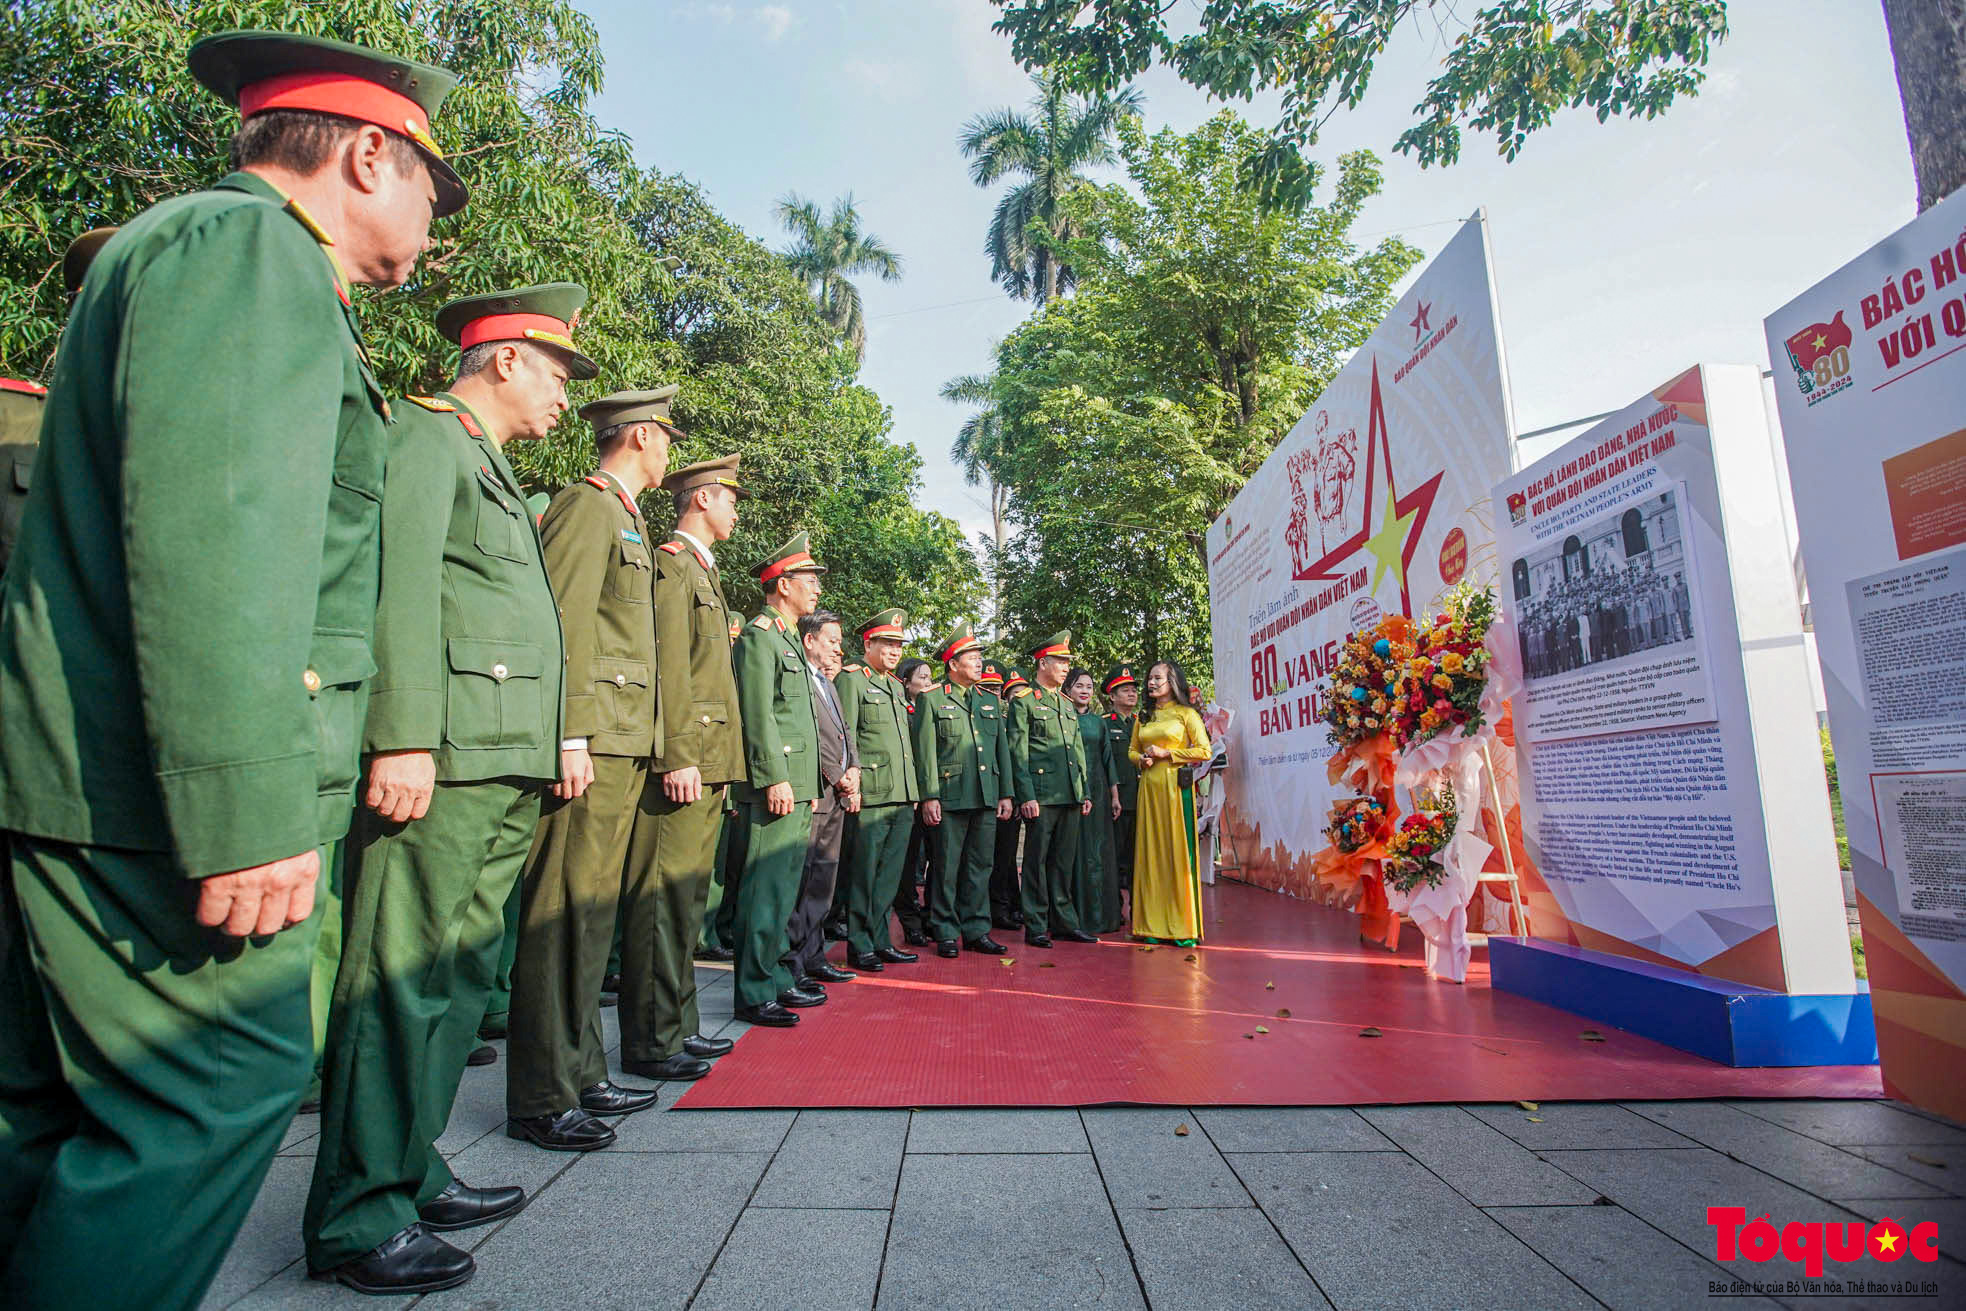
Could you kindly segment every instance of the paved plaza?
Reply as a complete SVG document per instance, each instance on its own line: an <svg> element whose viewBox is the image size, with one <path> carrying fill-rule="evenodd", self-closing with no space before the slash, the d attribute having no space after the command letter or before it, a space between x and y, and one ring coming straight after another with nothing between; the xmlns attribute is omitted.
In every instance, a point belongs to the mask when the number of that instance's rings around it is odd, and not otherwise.
<svg viewBox="0 0 1966 1311"><path fill-rule="evenodd" d="M476 1251L479 1273L466 1287L422 1299L429 1308L735 1309L1068 1308L1447 1308L1966 1307L1966 1130L1891 1103L1819 1101L1206 1109L672 1111L683 1085L666 1086L661 1108L622 1119L616 1147L584 1156L540 1152L503 1134L504 1064L468 1070L443 1148L467 1183L525 1185L530 1206L504 1225L450 1236ZM1828 1263L1827 1280L1913 1285L1915 1296L1843 1295L1713 1296L1737 1284L1802 1277L1787 1261L1716 1263L1708 1206L1743 1206L1749 1220L1938 1223L1940 1261ZM298 1233L319 1119L298 1118L206 1306L363 1310L380 1301L306 1279ZM728 972L702 968L705 1022L734 1037ZM1031 1052L1006 1059L1071 1060L1070 1052Z"/></svg>

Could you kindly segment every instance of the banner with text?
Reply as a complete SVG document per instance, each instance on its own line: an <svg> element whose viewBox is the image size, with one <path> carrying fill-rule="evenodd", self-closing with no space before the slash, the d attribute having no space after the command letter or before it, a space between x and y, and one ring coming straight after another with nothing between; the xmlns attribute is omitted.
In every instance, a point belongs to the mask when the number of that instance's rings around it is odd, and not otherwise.
<svg viewBox="0 0 1966 1311"><path fill-rule="evenodd" d="M1957 192L1767 319L1766 331L1792 469L1794 496L1861 920L1886 1092L1962 1120L1966 1115L1966 866L1966 192Z"/></svg>
<svg viewBox="0 0 1966 1311"><path fill-rule="evenodd" d="M1483 227L1470 220L1427 267L1389 315L1207 532L1217 701L1233 711L1224 821L1247 881L1304 897L1315 894L1310 860L1321 847L1328 808L1338 793L1325 779L1330 749L1322 719L1322 688L1344 636L1390 612L1419 616L1436 610L1443 592L1464 579L1493 586L1498 578L1489 493L1509 468L1510 425Z"/></svg>

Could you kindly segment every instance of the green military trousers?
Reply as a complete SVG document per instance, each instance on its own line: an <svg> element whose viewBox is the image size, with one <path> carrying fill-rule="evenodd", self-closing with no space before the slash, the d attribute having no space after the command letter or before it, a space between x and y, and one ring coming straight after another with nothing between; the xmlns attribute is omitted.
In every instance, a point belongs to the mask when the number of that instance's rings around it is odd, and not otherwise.
<svg viewBox="0 0 1966 1311"><path fill-rule="evenodd" d="M617 919L630 834L647 774L647 758L593 755L594 781L579 798L564 802L549 797L520 884L522 907L508 1032L507 1114L519 1118L561 1113L576 1106L580 1090L608 1079L598 1005Z"/></svg>
<svg viewBox="0 0 1966 1311"><path fill-rule="evenodd" d="M313 1067L307 1097L318 1102L320 1090L320 1071L326 1043L327 1020L340 959L343 892L347 851L346 841L338 840L321 849L322 866L317 884L315 916L321 921L310 969L310 1001L312 1013Z"/></svg>
<svg viewBox="0 0 1966 1311"><path fill-rule="evenodd" d="M707 892L699 943L701 950L728 949L729 915L724 906L726 890L729 883L727 872L730 864L729 851L735 826L726 815L718 827L719 833L711 879Z"/></svg>
<svg viewBox="0 0 1966 1311"><path fill-rule="evenodd" d="M863 954L892 948L890 917L904 868L916 812L915 804L903 803L865 807L857 814L851 835L846 893L848 941L850 954Z"/></svg>
<svg viewBox="0 0 1966 1311"><path fill-rule="evenodd" d="M310 1269L323 1271L365 1253L418 1219L417 1208L450 1184L451 1174L434 1144L445 1128L493 981L503 941L503 908L527 855L540 814L542 783L500 780L436 785L426 816L399 826L358 808L344 900L344 948L334 994L323 1073L322 1129L302 1228Z"/></svg>
<svg viewBox="0 0 1966 1311"><path fill-rule="evenodd" d="M696 802L676 803L666 795L659 776L650 775L640 797L631 826L621 902L623 948L619 1010L623 1061L657 1062L681 1053L683 1040L700 1032L693 954L704 922L705 904L718 849L726 786L705 787Z"/></svg>
<svg viewBox="0 0 1966 1311"><path fill-rule="evenodd" d="M932 830L942 846L942 878L933 890L929 914L930 934L938 941L975 941L988 936L990 929L989 885L994 862L997 818L994 806L975 809L943 810L941 823Z"/></svg>
<svg viewBox="0 0 1966 1311"><path fill-rule="evenodd" d="M1096 934L1117 931L1123 923L1119 905L1110 801L1095 800L1092 812L1079 818L1078 853L1074 866L1072 900L1080 928Z"/></svg>
<svg viewBox="0 0 1966 1311"><path fill-rule="evenodd" d="M1026 934L1055 934L1079 929L1080 925L1073 899L1079 851L1080 804L1041 805L1039 817L1027 822L1022 873L1022 901Z"/></svg>
<svg viewBox="0 0 1966 1311"><path fill-rule="evenodd" d="M763 801L744 801L736 813L743 832L732 840L746 843L744 868L737 887L726 892L736 898L733 922L734 976L734 1003L738 1008L764 1005L792 987L796 980L779 960L788 946L788 922L801 885L812 825L813 805L805 802L795 804L789 815L773 816Z"/></svg>
<svg viewBox="0 0 1966 1311"><path fill-rule="evenodd" d="M504 932L480 1027L480 1035L488 1037L503 1036L508 1027L513 989L514 970L518 951L522 902L520 880L515 882L500 913Z"/></svg>
<svg viewBox="0 0 1966 1311"><path fill-rule="evenodd" d="M167 854L71 845L13 834L0 877L0 1301L13 1308L194 1308L199 1304L251 1206L305 1087L312 1060L307 978L321 915L267 938L233 939L194 922L198 887Z"/></svg>

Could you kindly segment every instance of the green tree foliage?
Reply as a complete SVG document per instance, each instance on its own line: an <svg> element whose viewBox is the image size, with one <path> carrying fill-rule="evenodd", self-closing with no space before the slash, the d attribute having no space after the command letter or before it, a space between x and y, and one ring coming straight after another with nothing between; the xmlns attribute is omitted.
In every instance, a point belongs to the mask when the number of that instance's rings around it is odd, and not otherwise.
<svg viewBox="0 0 1966 1311"><path fill-rule="evenodd" d="M888 440L891 418L876 396L855 381L856 364L784 261L716 213L692 183L638 167L629 140L600 126L588 109L604 73L594 26L566 0L349 0L330 6L264 0L37 0L0 9L0 94L9 129L0 136L0 372L46 377L63 313L57 264L69 240L89 227L122 222L156 201L220 177L236 114L193 84L183 62L196 36L236 26L304 30L392 50L451 67L463 76L434 129L474 192L468 209L438 224L414 282L397 292L364 295L358 304L383 385L394 392L424 393L448 382L456 351L434 331L434 308L457 295L562 278L582 282L591 292L577 335L603 372L569 397L574 405L613 388L683 382L677 414L692 436L676 446L675 463L738 451L751 489L738 534L721 552L735 605L757 603L744 570L800 526L833 568L829 589L847 606L905 605L932 617L981 600L982 574L953 521L914 508L919 458ZM530 488L553 490L592 467L591 431L569 413L549 441L513 446L514 461ZM656 526L670 522L666 498L644 500Z"/></svg>
<svg viewBox="0 0 1966 1311"><path fill-rule="evenodd" d="M1170 655L1204 677L1211 668L1204 531L1388 310L1398 281L1420 254L1395 238L1361 251L1349 233L1361 207L1381 186L1378 161L1363 151L1339 160L1324 203L1289 212L1265 208L1238 180L1266 144L1263 135L1226 111L1186 136L1123 122L1118 136L1131 186L1085 187L1066 202L1085 233L1067 252L1081 273L1077 294L1050 303L1001 344L991 391L1001 425L1001 476L1010 490L1009 515L1019 529L999 563L1004 625L1012 634L1039 636L1070 625L1090 667Z"/></svg>
<svg viewBox="0 0 1966 1311"><path fill-rule="evenodd" d="M903 261L877 237L865 231L851 194L836 200L830 213L822 215L817 204L792 192L779 202L776 215L795 241L782 255L790 267L804 281L817 302L820 315L855 353L856 359L864 358L866 333L860 293L848 275L871 272L888 283L900 280Z"/></svg>
<svg viewBox="0 0 1966 1311"><path fill-rule="evenodd" d="M971 177L978 187L988 187L1007 177L1022 178L1002 196L987 232L985 250L992 263L992 275L1013 297L1044 302L1075 285L1077 270L1058 255L1063 244L1080 234L1062 203L1068 195L1086 182L1082 170L1114 162L1112 134L1120 120L1138 117L1144 100L1136 90L1125 88L1084 97L1071 95L1066 77L1055 73L1032 78L1035 91L1030 116L1006 107L977 116L964 126L959 145L971 164Z"/></svg>
<svg viewBox="0 0 1966 1311"><path fill-rule="evenodd" d="M1615 115L1654 118L1681 96L1696 95L1711 48L1727 36L1726 0L1474 0L1458 7L1438 0L1204 0L1193 9L1156 0L989 0L1001 11L995 29L1011 37L1014 56L1028 67L1060 70L1076 89L1091 93L1120 86L1159 61L1185 81L1223 100L1246 100L1262 90L1282 91L1282 113L1264 150L1252 159L1248 176L1273 203L1302 203L1314 181L1302 153L1334 113L1361 103L1376 63L1403 24L1424 24L1444 54L1413 111L1415 120L1393 146L1427 165L1457 160L1464 128L1495 136L1500 154L1514 160L1531 132L1549 124L1561 109L1589 109L1601 123Z"/></svg>

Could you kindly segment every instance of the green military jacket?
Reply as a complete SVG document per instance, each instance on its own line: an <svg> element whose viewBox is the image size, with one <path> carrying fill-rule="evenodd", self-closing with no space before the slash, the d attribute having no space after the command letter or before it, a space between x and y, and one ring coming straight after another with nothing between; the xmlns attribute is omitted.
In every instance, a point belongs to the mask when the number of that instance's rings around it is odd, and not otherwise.
<svg viewBox="0 0 1966 1311"><path fill-rule="evenodd" d="M696 766L706 787L729 783L743 776L743 723L733 671L733 645L738 624L728 609L717 570L686 539L677 536L656 548L655 635L658 702L667 708L652 768L658 773Z"/></svg>
<svg viewBox="0 0 1966 1311"><path fill-rule="evenodd" d="M921 799L912 731L913 727L905 686L892 676L858 664L847 665L833 681L848 732L855 742L859 759L863 807L912 803Z"/></svg>
<svg viewBox="0 0 1966 1311"><path fill-rule="evenodd" d="M1111 712L1103 716L1112 766L1111 781L1119 788L1119 799L1124 810L1136 809L1140 770L1131 761L1129 753L1136 716Z"/></svg>
<svg viewBox="0 0 1966 1311"><path fill-rule="evenodd" d="M586 740L590 753L645 758L657 752L661 730L655 685L654 556L648 530L633 497L613 474L601 471L571 483L554 497L541 517L540 536L546 568L559 607L565 642L565 737Z"/></svg>
<svg viewBox="0 0 1966 1311"><path fill-rule="evenodd" d="M1076 710L1059 692L1033 686L1029 695L1015 698L1010 713L1010 742L1016 798L1020 804L1035 801L1044 806L1083 802L1088 796L1086 763Z"/></svg>
<svg viewBox="0 0 1966 1311"><path fill-rule="evenodd" d="M967 810L994 807L1000 800L1011 796L1011 752L1003 707L995 695L973 686L966 691L952 683L936 684L915 698L914 751L922 800L937 799L945 810Z"/></svg>
<svg viewBox="0 0 1966 1311"><path fill-rule="evenodd" d="M511 778L558 780L562 714L564 654L559 616L534 522L514 472L478 417L450 394L408 399L391 431L382 536L382 583L376 627L376 677L364 741L365 752L425 750L434 753L437 779L446 783Z"/></svg>
<svg viewBox="0 0 1966 1311"><path fill-rule="evenodd" d="M742 723L745 758L744 776L738 783L741 799L762 802L766 788L788 781L797 803L816 801L820 790L820 767L810 668L799 641L778 611L768 608L745 624L734 646L732 660Z"/></svg>
<svg viewBox="0 0 1966 1311"><path fill-rule="evenodd" d="M351 814L377 599L377 547L389 408L368 366L346 280L313 219L275 187L251 173L233 173L212 189L164 201L126 224L91 266L61 339L30 500L0 603L0 826L52 839L171 853L187 876L207 876L295 855L345 834Z"/></svg>
<svg viewBox="0 0 1966 1311"><path fill-rule="evenodd" d="M0 377L0 570L4 570L19 534L20 522L31 483L46 392L36 383Z"/></svg>

